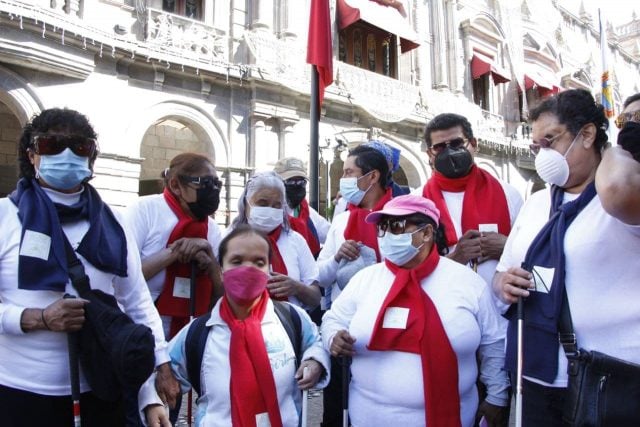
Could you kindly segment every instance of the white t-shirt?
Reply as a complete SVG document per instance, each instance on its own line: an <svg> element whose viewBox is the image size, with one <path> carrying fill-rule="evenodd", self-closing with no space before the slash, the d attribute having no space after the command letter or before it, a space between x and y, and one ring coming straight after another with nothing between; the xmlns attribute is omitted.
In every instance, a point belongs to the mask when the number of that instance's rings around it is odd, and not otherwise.
<svg viewBox="0 0 640 427"><path fill-rule="evenodd" d="M596 350L624 360L640 363L640 287L638 283L640 275L640 263L636 259L640 249L640 226L627 225L606 213L597 194L568 228L564 240L566 268L565 284L578 345L588 350ZM535 193L526 201L508 239L496 271L505 271L509 268L520 266L532 241L548 220L551 200L549 188ZM566 367L568 362L560 346L558 374L552 386L566 387L567 381ZM577 197L565 194L565 202ZM539 380L531 378L537 382L549 385Z"/></svg>
<svg viewBox="0 0 640 427"><path fill-rule="evenodd" d="M69 281L64 292L24 290L18 288L18 266L22 226L17 215L18 209L8 198L0 199L0 217L2 221L2 231L0 242L0 384L14 388L44 395L70 395L69 367L67 334L42 330L24 333L19 325L24 308L44 308L61 298L65 294L78 295ZM115 296L124 311L136 322L147 325L152 329L155 339L156 366L169 360L160 319L151 299L141 271L140 260L136 246L125 225L125 233L127 237L127 277L121 277L98 270L78 253L78 257L91 281L91 287ZM62 229L73 247L77 248L89 227L88 221L63 224ZM53 202L69 205L78 202L81 193L66 194L44 189ZM80 383L82 393L90 389L81 369Z"/></svg>
<svg viewBox="0 0 640 427"><path fill-rule="evenodd" d="M321 333L325 347L329 349L334 336L340 330L346 329L356 340L354 347L356 354L353 358L351 367L352 377L349 396L349 413L353 426L425 426L425 406L420 355L398 351L371 351L367 349L378 314L395 278L394 274L382 263L365 268L355 275L323 318ZM505 333L498 320L499 315L494 307L490 289L479 276L469 269L442 256L436 270L421 282L422 289L428 294L437 309L446 333L457 356L459 377L458 386L460 397L462 426L472 426L478 405L476 382L478 375L476 355L478 349L482 363L480 378L488 386L489 403L506 406L508 381L503 369Z"/></svg>
<svg viewBox="0 0 640 427"><path fill-rule="evenodd" d="M340 289L336 283L336 274L338 269L339 263L335 261L335 255L345 241L344 233L351 212L347 210L334 217L328 232L326 240L317 260L317 264L319 271L319 282L321 286L330 290L329 300L325 303L328 307L331 301L334 301L340 293Z"/></svg>
<svg viewBox="0 0 640 427"><path fill-rule="evenodd" d="M140 252L140 256L143 261L147 258L166 248L170 235L178 222L178 218L167 203L162 194L155 194L140 198L124 211L124 216L135 239ZM219 246L222 236L220 229L213 219L208 217L208 232L207 239L211 245L215 256L217 256ZM163 270L154 276L147 280L149 290L154 301L158 298L162 291L167 271Z"/></svg>

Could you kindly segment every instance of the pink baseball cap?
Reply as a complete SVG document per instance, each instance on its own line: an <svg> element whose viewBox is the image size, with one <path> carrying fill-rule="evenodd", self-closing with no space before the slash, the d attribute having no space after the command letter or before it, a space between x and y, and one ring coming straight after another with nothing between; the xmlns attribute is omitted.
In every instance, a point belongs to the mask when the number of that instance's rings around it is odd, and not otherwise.
<svg viewBox="0 0 640 427"><path fill-rule="evenodd" d="M439 224L440 211L431 200L421 196L415 195L402 195L394 198L385 204L382 210L373 212L367 215L365 219L366 223L378 223L382 216L405 216L417 213L425 215L435 221L437 227Z"/></svg>

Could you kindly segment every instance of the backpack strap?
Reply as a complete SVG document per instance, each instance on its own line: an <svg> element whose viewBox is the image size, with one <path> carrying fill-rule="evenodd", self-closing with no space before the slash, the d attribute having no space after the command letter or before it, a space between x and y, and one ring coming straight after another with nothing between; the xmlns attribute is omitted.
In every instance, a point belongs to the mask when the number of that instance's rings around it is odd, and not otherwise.
<svg viewBox="0 0 640 427"><path fill-rule="evenodd" d="M212 315L210 311L196 318L189 327L185 342L185 348L187 375L189 382L199 397L201 393L200 375L202 363L207 337L210 329L205 325Z"/></svg>
<svg viewBox="0 0 640 427"><path fill-rule="evenodd" d="M200 376L203 357L209 329L206 325L211 316L211 311L194 320L189 327L185 342L185 348L187 375L190 384L199 396L201 392ZM273 300L275 311L286 332L293 347L296 358L296 369L300 366L302 354L302 328L300 316L294 307L289 303Z"/></svg>
<svg viewBox="0 0 640 427"><path fill-rule="evenodd" d="M296 358L296 369L300 366L302 354L302 329L300 315L290 303L274 300L273 301L276 314L280 320L292 344Z"/></svg>

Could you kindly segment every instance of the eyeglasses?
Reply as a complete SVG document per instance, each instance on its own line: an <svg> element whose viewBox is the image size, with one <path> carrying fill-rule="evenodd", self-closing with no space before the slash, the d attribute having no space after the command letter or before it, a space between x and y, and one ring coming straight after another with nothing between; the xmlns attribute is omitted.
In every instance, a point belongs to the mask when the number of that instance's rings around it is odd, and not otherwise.
<svg viewBox="0 0 640 427"><path fill-rule="evenodd" d="M545 137L533 142L529 147L531 151L534 155L538 154L541 148L548 148L557 140L565 134L568 131L566 130L550 138Z"/></svg>
<svg viewBox="0 0 640 427"><path fill-rule="evenodd" d="M615 120L615 124L617 128L622 129L627 122L636 122L640 123L640 110L635 110L637 111L631 112L621 113Z"/></svg>
<svg viewBox="0 0 640 427"><path fill-rule="evenodd" d="M307 182L307 179L303 178L291 178L284 181L284 182L286 186L306 186Z"/></svg>
<svg viewBox="0 0 640 427"><path fill-rule="evenodd" d="M200 188L212 188L218 190L222 188L223 183L218 177L210 175L204 176L194 176L180 175L179 178L183 183L196 185Z"/></svg>
<svg viewBox="0 0 640 427"><path fill-rule="evenodd" d="M444 151L448 145L451 149L459 149L467 145L469 141L467 138L458 137L453 139L432 145L430 149L434 154L438 154Z"/></svg>
<svg viewBox="0 0 640 427"><path fill-rule="evenodd" d="M67 147L75 154L82 157L90 157L94 155L96 151L97 143L95 139L74 135L37 135L33 137L33 146L36 154L41 155L54 155L62 153Z"/></svg>
<svg viewBox="0 0 640 427"><path fill-rule="evenodd" d="M377 236L381 238L389 231L393 234L404 234L406 230L406 225L411 225L414 223L406 221L408 219L388 219L380 221L377 225ZM426 225L422 224L416 224L419 228L413 232L416 232L426 227Z"/></svg>

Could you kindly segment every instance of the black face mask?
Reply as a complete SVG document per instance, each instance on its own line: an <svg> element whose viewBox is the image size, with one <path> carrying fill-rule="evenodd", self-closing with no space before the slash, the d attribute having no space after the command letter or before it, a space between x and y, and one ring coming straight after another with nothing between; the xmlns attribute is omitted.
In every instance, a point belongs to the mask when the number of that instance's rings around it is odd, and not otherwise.
<svg viewBox="0 0 640 427"><path fill-rule="evenodd" d="M632 155L635 160L640 162L640 123L632 122L627 122L619 133L618 136L618 144Z"/></svg>
<svg viewBox="0 0 640 427"><path fill-rule="evenodd" d="M290 185L286 185L286 196L288 203L291 208L295 208L299 206L306 196L306 187L304 186Z"/></svg>
<svg viewBox="0 0 640 427"><path fill-rule="evenodd" d="M216 212L219 205L220 199L220 190L211 186L208 186L201 188L196 189L196 201L188 203L187 204L191 212L197 219L202 220Z"/></svg>
<svg viewBox="0 0 640 427"><path fill-rule="evenodd" d="M446 177L453 179L462 177L468 174L473 164L473 158L470 152L466 148L462 147L457 149L453 149L448 145L444 150L435 157L434 166L437 171Z"/></svg>

